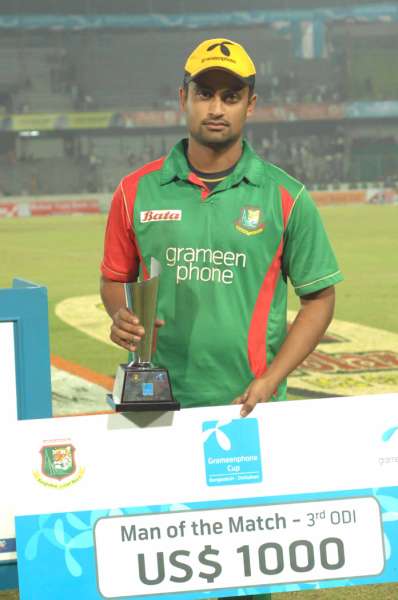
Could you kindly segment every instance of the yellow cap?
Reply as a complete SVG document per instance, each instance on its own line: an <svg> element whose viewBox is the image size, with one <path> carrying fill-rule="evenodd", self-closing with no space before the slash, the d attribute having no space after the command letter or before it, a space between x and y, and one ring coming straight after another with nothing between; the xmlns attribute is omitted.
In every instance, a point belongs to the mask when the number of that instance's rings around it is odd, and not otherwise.
<svg viewBox="0 0 398 600"><path fill-rule="evenodd" d="M254 63L244 48L239 44L233 41L222 38L218 38L203 41L195 48L188 58L185 65L185 81L187 82L193 79L202 72L211 69L222 69L230 72L248 84L254 86L254 83L256 71Z"/></svg>

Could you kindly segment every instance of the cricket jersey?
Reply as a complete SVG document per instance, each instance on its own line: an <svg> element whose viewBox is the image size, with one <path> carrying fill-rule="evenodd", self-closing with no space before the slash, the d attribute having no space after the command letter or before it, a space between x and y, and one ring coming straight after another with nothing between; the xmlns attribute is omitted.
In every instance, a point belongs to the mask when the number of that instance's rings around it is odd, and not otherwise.
<svg viewBox="0 0 398 600"><path fill-rule="evenodd" d="M242 393L253 379L265 373L286 337L287 288L288 278L299 296L309 294L338 283L342 277L317 209L303 185L277 167L261 159L247 142L243 142L242 154L234 170L211 191L191 170L181 141L163 158L150 163L123 178L115 192L107 223L104 257L101 268L106 278L121 282L134 281L140 271L146 279L152 256L162 264L158 302L158 317L167 323L158 330L154 363L169 370L174 395L183 407L226 404ZM282 382L275 392L274 400L286 399L286 382Z"/></svg>

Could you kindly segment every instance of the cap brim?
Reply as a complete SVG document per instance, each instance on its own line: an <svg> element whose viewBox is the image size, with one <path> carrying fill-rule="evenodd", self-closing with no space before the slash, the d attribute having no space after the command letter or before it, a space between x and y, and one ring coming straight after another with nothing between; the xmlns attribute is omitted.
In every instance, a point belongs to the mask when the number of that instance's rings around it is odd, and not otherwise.
<svg viewBox="0 0 398 600"><path fill-rule="evenodd" d="M221 71L226 72L230 74L245 85L254 87L255 79L255 74L248 77L243 77L238 74L230 69L221 67L211 67L205 68L191 75L187 72L185 72L184 79L184 83L188 84L189 82L193 81L198 77L204 73L211 71Z"/></svg>

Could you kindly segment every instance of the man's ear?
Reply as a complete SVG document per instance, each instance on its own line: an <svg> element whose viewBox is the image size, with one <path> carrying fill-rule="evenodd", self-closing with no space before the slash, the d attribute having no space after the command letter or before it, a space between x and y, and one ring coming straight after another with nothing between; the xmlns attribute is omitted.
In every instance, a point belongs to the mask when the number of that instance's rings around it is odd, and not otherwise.
<svg viewBox="0 0 398 600"><path fill-rule="evenodd" d="M186 88L182 87L180 87L179 90L179 98L180 106L181 110L185 112L185 109L187 92Z"/></svg>
<svg viewBox="0 0 398 600"><path fill-rule="evenodd" d="M248 101L247 114L246 112L248 118L250 116L253 114L256 104L257 100L257 95L255 94L250 95Z"/></svg>

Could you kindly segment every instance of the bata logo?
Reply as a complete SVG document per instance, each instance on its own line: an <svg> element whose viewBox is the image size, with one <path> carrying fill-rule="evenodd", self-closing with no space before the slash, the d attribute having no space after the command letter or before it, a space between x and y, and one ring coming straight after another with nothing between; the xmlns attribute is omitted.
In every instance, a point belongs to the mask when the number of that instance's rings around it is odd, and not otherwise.
<svg viewBox="0 0 398 600"><path fill-rule="evenodd" d="M162 210L149 210L140 212L140 222L143 223L154 221L181 221L182 217L182 210L177 210L166 209Z"/></svg>

